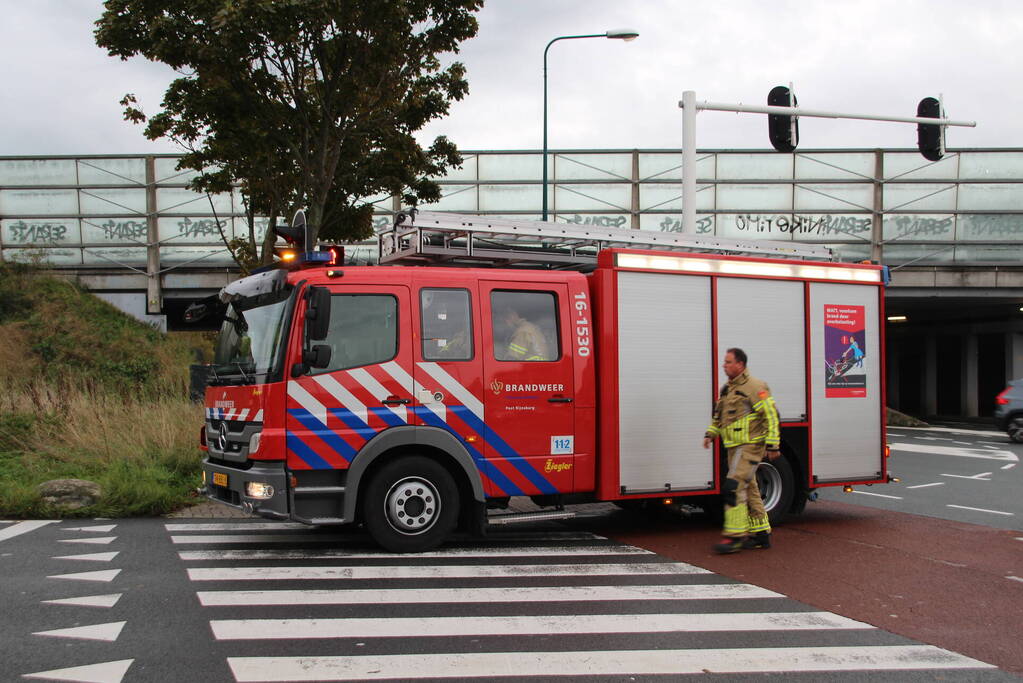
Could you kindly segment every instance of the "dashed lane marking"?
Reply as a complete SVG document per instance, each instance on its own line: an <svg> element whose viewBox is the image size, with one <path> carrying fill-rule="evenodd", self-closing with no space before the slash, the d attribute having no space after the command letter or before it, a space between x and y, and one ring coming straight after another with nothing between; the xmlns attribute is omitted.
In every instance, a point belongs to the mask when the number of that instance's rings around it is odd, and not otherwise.
<svg viewBox="0 0 1023 683"><path fill-rule="evenodd" d="M60 529L63 531L93 532L98 533L109 533L117 526L115 523L110 525L106 525L83 527L66 527Z"/></svg>
<svg viewBox="0 0 1023 683"><path fill-rule="evenodd" d="M56 637L89 640L96 640L112 642L117 640L126 622L121 621L108 623L38 632L34 632L33 635L49 637Z"/></svg>
<svg viewBox="0 0 1023 683"><path fill-rule="evenodd" d="M1005 470L1011 469L1015 467L1017 463L1011 463L1001 467L1000 469Z"/></svg>
<svg viewBox="0 0 1023 683"><path fill-rule="evenodd" d="M969 479L981 481L991 481L989 477L993 473L989 472L985 472L970 476L942 473L939 475L952 478Z"/></svg>
<svg viewBox="0 0 1023 683"><path fill-rule="evenodd" d="M58 522L60 520L34 520L28 521L17 522L7 528L0 530L0 541L6 540L38 529L44 526Z"/></svg>
<svg viewBox="0 0 1023 683"><path fill-rule="evenodd" d="M114 580L121 571L120 569L114 569L112 570L105 570L49 576L46 578L70 580L77 580L99 582L110 582Z"/></svg>
<svg viewBox="0 0 1023 683"><path fill-rule="evenodd" d="M914 489L928 487L945 485L945 482L937 482L931 483L911 486L905 487L908 489Z"/></svg>
<svg viewBox="0 0 1023 683"><path fill-rule="evenodd" d="M937 432L968 435L979 436L992 436L1003 437L1006 435L1002 432L983 430L975 430L941 427L899 427L899 430Z"/></svg>
<svg viewBox="0 0 1023 683"><path fill-rule="evenodd" d="M1023 578L1012 575L1011 575L1004 577L1007 579L1016 581L1021 582L1023 582Z"/></svg>
<svg viewBox="0 0 1023 683"><path fill-rule="evenodd" d="M956 505L952 504L948 504L947 507L966 510L981 512L1000 515L1009 516L1014 516L1014 513L1001 511Z"/></svg>
<svg viewBox="0 0 1023 683"><path fill-rule="evenodd" d="M875 493L856 490L851 491L856 494L865 495L876 497L888 498L889 499L903 500L903 497Z"/></svg>
<svg viewBox="0 0 1023 683"><path fill-rule="evenodd" d="M45 604L107 608L113 607L119 600L123 594L121 593L87 596L41 601Z"/></svg>
<svg viewBox="0 0 1023 683"><path fill-rule="evenodd" d="M415 604L446 603L503 603L534 602L541 603L582 601L697 600L781 598L785 595L748 584L697 584L691 585L589 586L516 587L431 589L287 590L252 591L201 591L196 594L204 607L228 606L241 607L253 605L276 606L307 605Z"/></svg>
<svg viewBox="0 0 1023 683"><path fill-rule="evenodd" d="M439 551L417 553L415 558L469 558L503 556L501 557L528 557L541 555L552 556L577 556L654 555L652 551L630 546L526 546L514 548L490 547L464 548L451 548ZM293 550L267 549L265 550L233 550L183 551L178 553L180 559L187 561L294 559L377 559L393 557L391 553L377 552L334 550Z"/></svg>
<svg viewBox="0 0 1023 683"><path fill-rule="evenodd" d="M890 446L893 451L912 452L934 455L941 455L987 459L1018 462L1018 456L1010 451L935 445L926 445L901 442L891 442Z"/></svg>
<svg viewBox="0 0 1023 683"><path fill-rule="evenodd" d="M236 681L243 683L282 681L323 681L385 679L413 680L428 677L472 679L509 674L540 677L606 675L675 675L709 673L755 673L805 671L852 671L996 668L992 665L932 646L904 645L871 647L782 647L762 648L559 652L553 657L550 652L525 652L380 655L376 656L270 657L229 657L228 662Z"/></svg>
<svg viewBox="0 0 1023 683"><path fill-rule="evenodd" d="M713 574L708 570L682 563L655 563L511 565L378 566L352 567L290 567L268 566L213 568L190 568L186 570L191 581L296 580L383 579L439 579L462 578L526 578L538 576L608 576L631 575L680 575Z"/></svg>
<svg viewBox="0 0 1023 683"><path fill-rule="evenodd" d="M335 638L419 637L426 633L432 637L487 636L587 634L660 633L732 631L742 630L767 631L871 629L870 625L828 612L778 612L746 613L645 614L572 614L539 616L429 617L406 618L266 619L211 620L210 625L216 640L291 640Z"/></svg>
<svg viewBox="0 0 1023 683"><path fill-rule="evenodd" d="M70 668L46 671L23 675L24 678L79 682L80 683L120 683L135 659L126 659Z"/></svg>
<svg viewBox="0 0 1023 683"><path fill-rule="evenodd" d="M89 561L110 562L120 553L114 550L114 552L86 554L54 557L51 559L70 560Z"/></svg>
<svg viewBox="0 0 1023 683"><path fill-rule="evenodd" d="M63 539L59 540L60 543L76 543L95 544L106 545L116 540L117 536L111 536L109 537L89 537L85 538Z"/></svg>

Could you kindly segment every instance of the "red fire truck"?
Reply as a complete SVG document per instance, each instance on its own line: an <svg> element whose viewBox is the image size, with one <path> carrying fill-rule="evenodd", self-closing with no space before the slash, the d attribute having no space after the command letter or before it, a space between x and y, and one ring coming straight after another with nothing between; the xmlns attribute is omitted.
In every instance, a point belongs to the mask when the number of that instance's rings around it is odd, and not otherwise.
<svg viewBox="0 0 1023 683"><path fill-rule="evenodd" d="M627 507L669 501L715 507L723 476L721 453L701 446L723 375L719 369L726 348L741 347L748 353L750 372L769 383L780 412L783 457L760 466L757 477L773 522L802 508L818 487L886 482L883 345L883 289L887 273L881 266L835 262L827 248L789 242L741 241L676 234L418 212L399 216L393 229L380 236L380 265L353 267L320 262L258 273L231 283L219 294L227 309L206 394L203 473L207 497L269 518L323 525L361 523L386 550L411 553L439 545L457 528L481 534L488 525L572 516L571 503L611 500ZM504 513L514 497L530 497L541 513Z"/></svg>

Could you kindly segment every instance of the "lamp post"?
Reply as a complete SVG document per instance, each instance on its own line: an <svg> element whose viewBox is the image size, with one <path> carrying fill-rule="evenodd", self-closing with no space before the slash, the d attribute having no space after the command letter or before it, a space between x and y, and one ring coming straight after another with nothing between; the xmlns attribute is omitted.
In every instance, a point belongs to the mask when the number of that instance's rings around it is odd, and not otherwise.
<svg viewBox="0 0 1023 683"><path fill-rule="evenodd" d="M543 58L543 176L542 191L543 195L542 204L543 208L542 215L542 220L546 221L548 216L548 207L547 186L548 182L547 155L548 146L547 123L548 119L547 114L547 56L551 45L560 40L589 38L604 38L631 41L638 37L638 32L628 29L618 29L599 34L593 34L562 36L552 39L545 48Z"/></svg>

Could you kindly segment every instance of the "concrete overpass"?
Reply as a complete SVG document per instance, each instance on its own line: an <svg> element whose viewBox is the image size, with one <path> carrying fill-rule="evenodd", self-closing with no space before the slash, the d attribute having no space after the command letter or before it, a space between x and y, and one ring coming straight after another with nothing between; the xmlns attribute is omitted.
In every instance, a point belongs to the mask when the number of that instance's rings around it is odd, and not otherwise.
<svg viewBox="0 0 1023 683"><path fill-rule="evenodd" d="M710 150L698 152L697 232L722 236L812 242L830 245L843 261L870 259L892 266L895 277L887 295L889 405L917 415L989 415L991 400L1009 378L1023 377L1023 149L952 149L941 162L927 163L914 149L856 150L808 150L789 155L753 150ZM193 172L176 170L177 156L87 156L79 157L0 157L0 253L5 261L31 261L50 266L135 315L171 330L182 327L181 314L190 302L213 293L237 275L225 241L249 234L243 197L238 191L208 197L187 188ZM561 150L548 155L548 186L543 187L541 152L534 150L463 152L465 163L442 178L443 197L429 209L538 219L545 188L554 221L662 231L681 231L681 149L645 150ZM395 197L372 197L379 224L388 224L399 206ZM371 258L373 248L365 245L348 251L361 262ZM267 223L257 218L253 233L259 238Z"/></svg>

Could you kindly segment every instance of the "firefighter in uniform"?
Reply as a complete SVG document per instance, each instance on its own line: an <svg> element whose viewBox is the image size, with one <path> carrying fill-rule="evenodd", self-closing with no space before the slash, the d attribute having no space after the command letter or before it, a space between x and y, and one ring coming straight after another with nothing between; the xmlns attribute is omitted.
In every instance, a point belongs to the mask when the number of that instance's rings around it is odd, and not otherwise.
<svg viewBox="0 0 1023 683"><path fill-rule="evenodd" d="M747 356L741 349L731 348L726 351L723 368L730 380L722 389L714 410L712 422L707 429L703 442L704 448L709 448L715 438L720 437L727 451L728 472L723 485L725 504L723 540L713 548L719 553L732 553L744 548L770 548L770 524L760 496L755 477L756 468L765 456L772 461L779 456L780 435L778 414L768 384L749 375L746 369Z"/></svg>
<svg viewBox="0 0 1023 683"><path fill-rule="evenodd" d="M513 308L507 308L503 313L503 320L507 326L512 331L502 360L525 361L541 361L550 359L547 340L538 326L524 318Z"/></svg>

